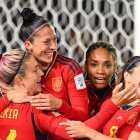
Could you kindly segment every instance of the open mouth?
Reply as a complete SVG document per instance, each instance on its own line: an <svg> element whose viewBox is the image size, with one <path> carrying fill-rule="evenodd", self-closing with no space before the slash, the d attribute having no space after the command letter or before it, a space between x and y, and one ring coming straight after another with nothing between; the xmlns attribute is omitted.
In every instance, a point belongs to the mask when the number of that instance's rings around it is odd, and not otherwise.
<svg viewBox="0 0 140 140"><path fill-rule="evenodd" d="M105 83L106 79L107 78L99 77L97 78L95 78L95 82L98 84L100 84Z"/></svg>

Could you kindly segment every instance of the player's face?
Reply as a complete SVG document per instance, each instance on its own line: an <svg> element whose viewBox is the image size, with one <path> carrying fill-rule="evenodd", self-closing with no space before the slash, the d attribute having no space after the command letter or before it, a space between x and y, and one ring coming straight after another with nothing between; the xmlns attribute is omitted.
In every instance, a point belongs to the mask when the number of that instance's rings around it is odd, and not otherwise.
<svg viewBox="0 0 140 140"><path fill-rule="evenodd" d="M137 65L133 70L133 72L129 75L131 76L130 83L131 81L134 85L135 84L136 87L138 92L138 96L140 99L140 63L137 63Z"/></svg>
<svg viewBox="0 0 140 140"><path fill-rule="evenodd" d="M31 50L34 56L41 66L42 68L47 66L52 62L53 56L54 51L56 50L57 42L56 34L53 27L50 26L50 27L45 26L44 28L37 32L38 34L37 36L33 38L34 40L31 47Z"/></svg>
<svg viewBox="0 0 140 140"><path fill-rule="evenodd" d="M97 48L97 49L91 52L89 58L88 56L87 63L85 65L86 72L87 72L90 79L93 85L96 89L101 89L107 86L109 82L110 81L113 74L115 72L116 66L115 62L112 56L106 49L102 48Z"/></svg>
<svg viewBox="0 0 140 140"><path fill-rule="evenodd" d="M27 66L25 71L25 75L22 79L24 85L28 90L30 95L34 95L39 93L39 91L40 93L42 89L41 86L41 77L43 74L42 70L40 69L38 64L34 57L32 55L30 59L27 63L26 61Z"/></svg>

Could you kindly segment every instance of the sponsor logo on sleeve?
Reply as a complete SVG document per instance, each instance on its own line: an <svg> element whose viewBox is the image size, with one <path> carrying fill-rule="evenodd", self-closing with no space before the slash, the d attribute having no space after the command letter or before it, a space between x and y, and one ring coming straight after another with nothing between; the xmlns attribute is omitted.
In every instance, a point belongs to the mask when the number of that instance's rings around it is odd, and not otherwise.
<svg viewBox="0 0 140 140"><path fill-rule="evenodd" d="M74 79L76 86L77 91L78 90L82 90L82 89L86 88L85 81L82 73L80 74L75 76Z"/></svg>

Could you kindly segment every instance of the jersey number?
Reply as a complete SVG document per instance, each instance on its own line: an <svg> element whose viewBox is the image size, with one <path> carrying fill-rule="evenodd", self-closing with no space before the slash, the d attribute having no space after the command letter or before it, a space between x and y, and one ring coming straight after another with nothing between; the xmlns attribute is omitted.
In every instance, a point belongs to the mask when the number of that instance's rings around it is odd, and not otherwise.
<svg viewBox="0 0 140 140"><path fill-rule="evenodd" d="M115 138L118 131L118 126L112 126L110 130L110 137L111 137Z"/></svg>
<svg viewBox="0 0 140 140"><path fill-rule="evenodd" d="M15 140L16 136L16 130L10 129L10 132L7 138L5 139L8 140ZM1 139L0 138L0 140L1 140Z"/></svg>

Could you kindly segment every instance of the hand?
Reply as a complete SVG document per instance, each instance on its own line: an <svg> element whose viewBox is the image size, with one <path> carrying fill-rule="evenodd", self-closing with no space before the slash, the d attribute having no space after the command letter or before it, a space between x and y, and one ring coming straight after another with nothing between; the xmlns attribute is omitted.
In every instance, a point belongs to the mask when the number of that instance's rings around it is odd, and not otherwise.
<svg viewBox="0 0 140 140"><path fill-rule="evenodd" d="M115 87L113 91L111 99L114 104L120 107L121 106L123 106L135 100L137 96L137 92L136 88L134 84L130 84L126 87L124 87L126 88L120 91L120 89L121 89L123 84L121 83Z"/></svg>
<svg viewBox="0 0 140 140"><path fill-rule="evenodd" d="M89 131L91 128L88 127L83 123L79 121L68 121L66 122L61 122L60 125L68 126L66 128L66 130L68 135L73 138L86 138L89 136L87 135Z"/></svg>
<svg viewBox="0 0 140 140"><path fill-rule="evenodd" d="M62 100L58 98L57 98L51 94L41 94L41 93L37 95L31 97L31 102L30 100L31 105L36 107L37 109L42 110L56 110L61 107L62 103Z"/></svg>
<svg viewBox="0 0 140 140"><path fill-rule="evenodd" d="M25 85L21 85L17 87L13 87L13 89L11 86L10 90L7 90L6 93L8 98L11 102L18 103L29 102L30 100L28 98L27 93L28 95L28 90L23 86Z"/></svg>

